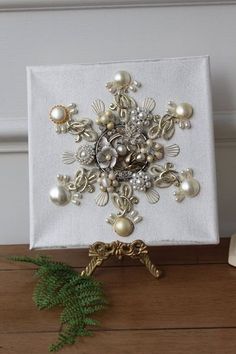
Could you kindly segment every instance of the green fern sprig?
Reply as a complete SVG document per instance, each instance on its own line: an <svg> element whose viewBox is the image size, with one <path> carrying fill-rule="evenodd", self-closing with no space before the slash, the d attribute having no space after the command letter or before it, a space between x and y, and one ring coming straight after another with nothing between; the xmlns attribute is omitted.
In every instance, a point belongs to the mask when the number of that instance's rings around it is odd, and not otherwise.
<svg viewBox="0 0 236 354"><path fill-rule="evenodd" d="M90 317L93 313L104 309L106 302L102 289L101 284L90 276L82 276L69 266L61 262L56 262L45 256L38 256L34 258L26 256L9 257L11 260L29 263L33 264L39 267L35 272L39 279L33 294L33 299L36 305L40 309L49 309L53 307L58 306L63 308L60 318L63 328L58 337L58 341L49 347L49 351L54 352L59 350L67 344L74 344L77 337L89 336L93 333L86 328L89 326L96 326L100 323Z"/></svg>

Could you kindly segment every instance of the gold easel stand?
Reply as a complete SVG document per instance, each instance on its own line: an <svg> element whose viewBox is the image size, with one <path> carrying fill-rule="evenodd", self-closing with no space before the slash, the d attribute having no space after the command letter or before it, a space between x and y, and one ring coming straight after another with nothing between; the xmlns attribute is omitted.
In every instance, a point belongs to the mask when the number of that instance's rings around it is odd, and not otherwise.
<svg viewBox="0 0 236 354"><path fill-rule="evenodd" d="M148 252L147 244L140 240L136 240L131 243L124 243L119 241L115 241L111 243L97 242L90 246L89 251L89 256L93 258L83 272L82 270L81 275L86 275L88 276L92 274L96 268L102 264L104 260L107 260L110 256L114 256L121 260L123 256L127 256L133 259L139 259L141 263L143 263L149 271L155 278L159 278L161 274L161 271L157 269L157 268L151 261Z"/></svg>

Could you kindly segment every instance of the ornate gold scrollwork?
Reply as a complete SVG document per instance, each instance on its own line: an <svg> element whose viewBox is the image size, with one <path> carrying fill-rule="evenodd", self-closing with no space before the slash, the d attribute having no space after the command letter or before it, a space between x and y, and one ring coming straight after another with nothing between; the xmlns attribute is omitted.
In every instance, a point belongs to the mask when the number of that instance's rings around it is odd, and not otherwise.
<svg viewBox="0 0 236 354"><path fill-rule="evenodd" d="M102 264L104 260L107 260L110 256L114 256L121 260L125 255L133 259L137 259L146 266L149 271L154 277L159 278L161 274L160 270L158 270L156 266L151 262L148 252L147 244L140 240L136 240L131 243L124 243L119 241L115 241L111 243L97 242L92 245L89 250L89 256L93 258L83 272L82 270L81 275L86 275L88 276L92 274L96 268Z"/></svg>
<svg viewBox="0 0 236 354"><path fill-rule="evenodd" d="M122 121L126 121L128 117L129 110L136 107L137 105L136 101L131 97L123 92L121 92L121 91L114 95L114 98L115 102L111 103L109 107L110 110L115 111L117 112Z"/></svg>

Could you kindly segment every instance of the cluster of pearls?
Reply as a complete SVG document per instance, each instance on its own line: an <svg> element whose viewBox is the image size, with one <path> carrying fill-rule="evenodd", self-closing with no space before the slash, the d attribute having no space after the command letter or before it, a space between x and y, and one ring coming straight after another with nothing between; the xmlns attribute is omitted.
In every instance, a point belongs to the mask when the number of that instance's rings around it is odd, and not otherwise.
<svg viewBox="0 0 236 354"><path fill-rule="evenodd" d="M152 182L151 177L150 175L142 171L141 171L137 173L133 173L130 182L132 185L134 190L143 191L145 192L148 189L152 186Z"/></svg>
<svg viewBox="0 0 236 354"><path fill-rule="evenodd" d="M164 150L163 145L159 144L160 143L155 143L152 139L148 139L147 141L146 139L145 145L142 146L139 152L136 157L136 160L139 162L146 162L151 163L156 160L160 160L163 159L164 155Z"/></svg>
<svg viewBox="0 0 236 354"><path fill-rule="evenodd" d="M171 115L175 117L177 122L178 123L180 128L185 129L185 128L189 129L191 126L191 124L189 120L192 117L193 113L193 109L191 105L185 102L177 105L177 104L171 101L168 103L167 114Z"/></svg>
<svg viewBox="0 0 236 354"><path fill-rule="evenodd" d="M138 108L131 111L130 115L131 123L137 126L137 128L143 129L144 128L150 126L153 116L151 113L142 108L138 107Z"/></svg>
<svg viewBox="0 0 236 354"><path fill-rule="evenodd" d="M120 71L116 73L114 77L114 81L110 82L107 83L106 86L110 93L115 94L119 91L122 90L126 91L127 92L129 90L135 92L136 92L139 87L141 86L140 82L135 81L137 80L132 80L131 76L128 72L124 71Z"/></svg>
<svg viewBox="0 0 236 354"><path fill-rule="evenodd" d="M117 181L116 176L113 172L111 172L108 174L104 172L103 173L102 172L97 180L100 186L100 190L103 192L107 192L110 193L114 192L115 188L119 186L119 182Z"/></svg>
<svg viewBox="0 0 236 354"><path fill-rule="evenodd" d="M159 144L160 143L156 143L151 139L147 139L149 140L146 140L145 146L142 146L139 153L137 154L136 159L139 162L148 161L146 162L151 163L156 160L161 160L164 156L164 150L163 145Z"/></svg>
<svg viewBox="0 0 236 354"><path fill-rule="evenodd" d="M114 129L115 125L115 122L116 118L112 112L108 110L109 111L105 111L101 116L97 117L96 122L99 126L105 127L106 129L110 130Z"/></svg>
<svg viewBox="0 0 236 354"><path fill-rule="evenodd" d="M76 154L76 159L83 165L87 165L92 163L94 159L95 155L95 153L94 148L90 145L83 145L79 147Z"/></svg>

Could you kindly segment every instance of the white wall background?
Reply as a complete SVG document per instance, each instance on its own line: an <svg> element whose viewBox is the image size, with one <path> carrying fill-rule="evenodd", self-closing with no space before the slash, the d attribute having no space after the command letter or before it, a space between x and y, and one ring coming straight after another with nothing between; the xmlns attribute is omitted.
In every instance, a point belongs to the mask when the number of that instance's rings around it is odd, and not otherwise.
<svg viewBox="0 0 236 354"><path fill-rule="evenodd" d="M236 32L236 1L205 1L188 0L184 1L136 0L86 0L56 0L52 2L44 0L0 0L0 151L0 244L28 243L29 227L27 147L27 119L25 66L30 65L59 64L145 58L170 57L207 54L211 55L213 100L216 137L217 176L218 184L220 231L222 236L228 236L236 230L236 62L235 36Z"/></svg>

